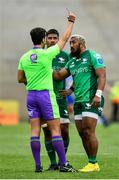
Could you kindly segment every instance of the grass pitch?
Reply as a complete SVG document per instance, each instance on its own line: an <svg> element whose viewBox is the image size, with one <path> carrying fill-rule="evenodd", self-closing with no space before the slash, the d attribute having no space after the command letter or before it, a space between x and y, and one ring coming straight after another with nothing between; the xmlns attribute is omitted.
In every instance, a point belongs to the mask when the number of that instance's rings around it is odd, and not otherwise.
<svg viewBox="0 0 119 180"><path fill-rule="evenodd" d="M99 142L99 146L98 157L97 157L101 170L100 172L84 173L61 173L58 171L52 172L34 173L34 164L29 145L30 129L29 125L26 123L22 123L17 126L0 126L0 179L119 179L119 124L112 124L106 128L101 125L97 125L97 135ZM73 166L77 169L81 168L87 164L87 158L84 151L80 138L77 133L77 132L75 127L73 123L70 127L70 139L71 137L69 149L67 154L67 158ZM44 145L44 140L43 133L41 133L41 142L42 146L41 155L42 164L44 169L47 169L49 165L49 161Z"/></svg>

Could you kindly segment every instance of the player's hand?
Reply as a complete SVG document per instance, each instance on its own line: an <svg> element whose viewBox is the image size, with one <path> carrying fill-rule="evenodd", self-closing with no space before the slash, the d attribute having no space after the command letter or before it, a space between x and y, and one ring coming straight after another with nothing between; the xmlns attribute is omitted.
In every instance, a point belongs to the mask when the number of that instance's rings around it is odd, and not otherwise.
<svg viewBox="0 0 119 180"><path fill-rule="evenodd" d="M67 16L68 20L69 21L74 23L76 18L76 16L73 12L69 11L68 12L68 18Z"/></svg>
<svg viewBox="0 0 119 180"><path fill-rule="evenodd" d="M71 95L72 94L72 90L70 89L66 89L68 90L59 90L59 93L60 95L65 97Z"/></svg>
<svg viewBox="0 0 119 180"><path fill-rule="evenodd" d="M93 107L99 107L100 106L101 98L100 98L97 96L96 95L93 99L92 104Z"/></svg>

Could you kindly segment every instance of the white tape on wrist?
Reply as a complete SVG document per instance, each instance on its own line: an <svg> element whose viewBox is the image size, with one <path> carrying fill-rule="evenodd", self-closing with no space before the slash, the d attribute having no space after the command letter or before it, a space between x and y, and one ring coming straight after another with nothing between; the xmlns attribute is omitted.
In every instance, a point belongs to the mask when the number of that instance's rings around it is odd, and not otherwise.
<svg viewBox="0 0 119 180"><path fill-rule="evenodd" d="M100 98L101 98L102 94L102 90L97 89L97 90L95 95Z"/></svg>

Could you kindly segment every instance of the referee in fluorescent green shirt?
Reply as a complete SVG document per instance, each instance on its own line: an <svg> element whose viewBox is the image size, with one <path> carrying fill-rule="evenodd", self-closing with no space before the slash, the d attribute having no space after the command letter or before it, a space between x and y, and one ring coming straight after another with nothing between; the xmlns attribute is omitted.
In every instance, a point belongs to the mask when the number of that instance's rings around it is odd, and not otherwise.
<svg viewBox="0 0 119 180"><path fill-rule="evenodd" d="M71 11L68 16L68 23L67 28L62 37L61 37L56 45L44 50L46 31L42 28L36 28L32 29L30 33L32 41L34 45L33 49L30 50L24 54L21 58L19 62L18 71L18 82L25 84L28 91L27 98L27 108L30 121L31 129L31 138L30 143L33 156L35 163L35 172L42 172L42 167L40 157L40 151L41 147L40 140L39 136L41 127L41 118L48 122L47 123L51 132L52 136L52 143L54 148L58 155L60 162L60 172L72 172L76 171L68 164L66 160L64 146L61 135L59 116L59 112L58 107L56 101L56 97L53 90L52 73L52 61L55 56L60 53L60 50L62 50L70 36L72 31L74 22L76 16Z"/></svg>

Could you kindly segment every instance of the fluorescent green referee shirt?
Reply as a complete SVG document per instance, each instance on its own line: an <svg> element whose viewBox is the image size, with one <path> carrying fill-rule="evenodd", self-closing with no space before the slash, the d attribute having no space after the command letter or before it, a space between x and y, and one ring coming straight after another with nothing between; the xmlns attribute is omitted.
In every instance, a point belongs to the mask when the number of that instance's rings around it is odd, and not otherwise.
<svg viewBox="0 0 119 180"><path fill-rule="evenodd" d="M51 47L47 49L42 49L38 48L36 50L35 48L30 50L22 56L19 62L18 68L19 70L23 70L25 73L25 74L27 81L26 89L29 90L53 90L52 70L52 61L55 56L60 53L60 49L58 45L56 43L56 45Z"/></svg>

